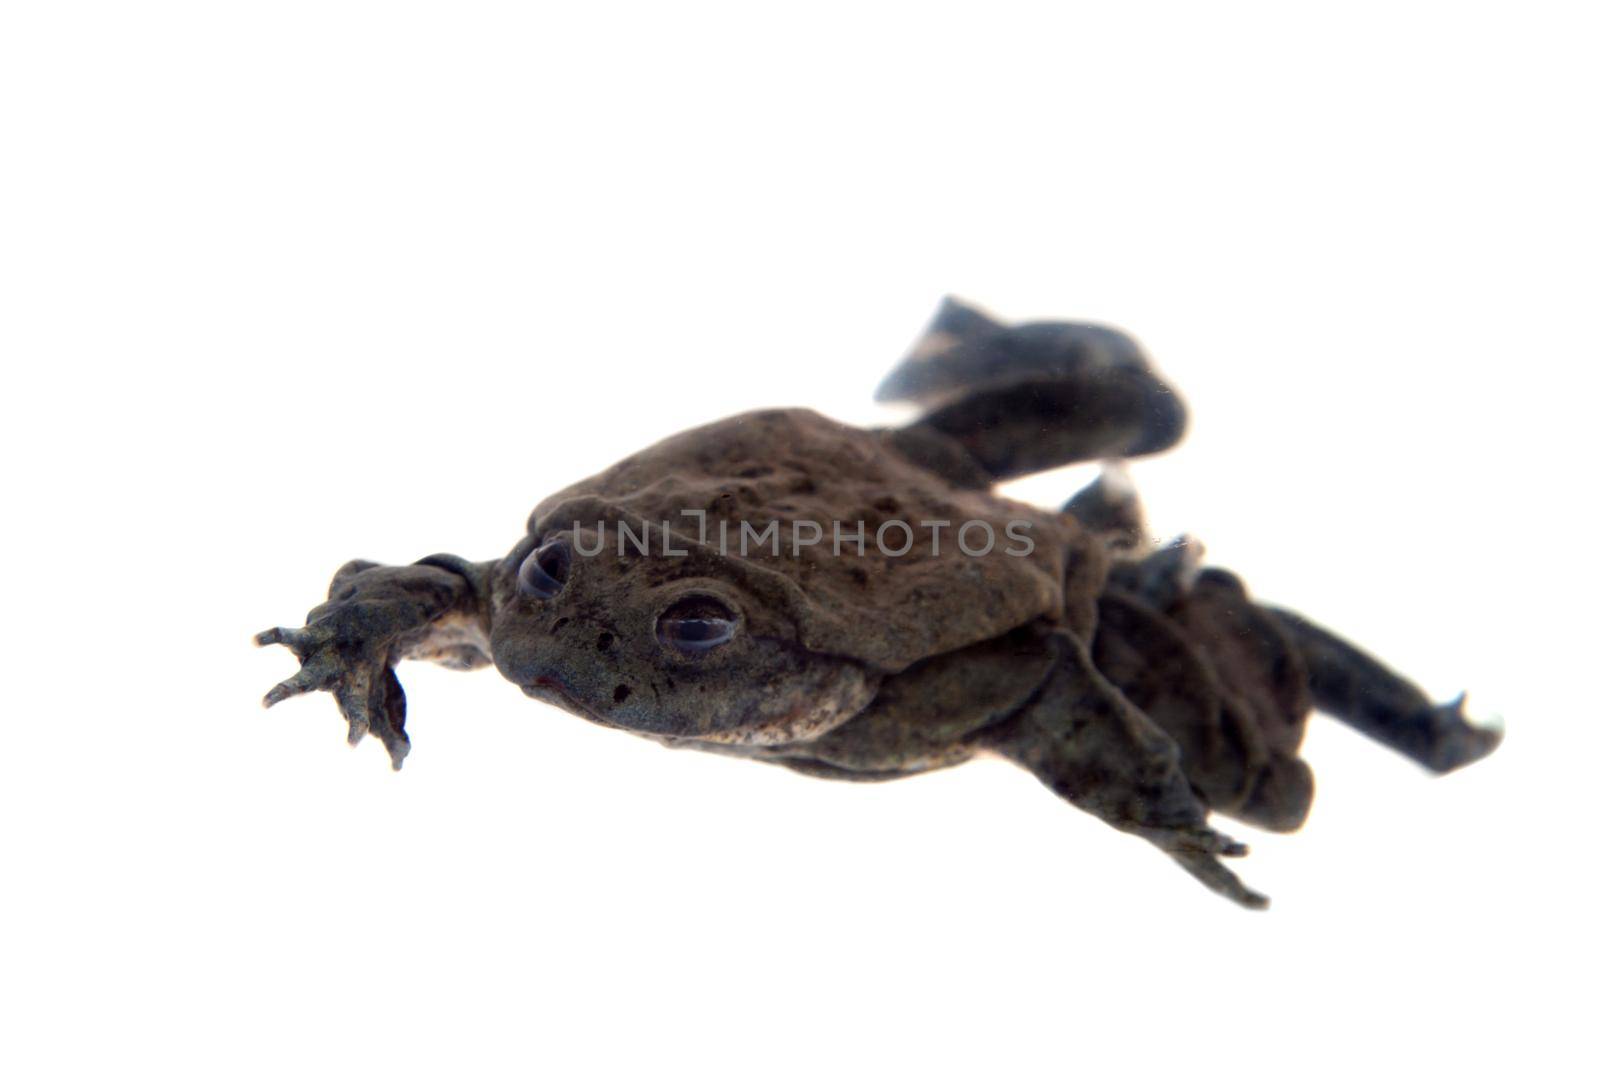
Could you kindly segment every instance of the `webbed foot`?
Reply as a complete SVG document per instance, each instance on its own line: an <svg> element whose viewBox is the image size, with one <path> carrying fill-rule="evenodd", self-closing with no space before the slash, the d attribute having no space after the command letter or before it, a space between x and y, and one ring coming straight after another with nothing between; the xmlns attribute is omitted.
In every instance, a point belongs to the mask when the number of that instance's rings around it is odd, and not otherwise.
<svg viewBox="0 0 1600 1067"><path fill-rule="evenodd" d="M968 305L946 298L924 335L882 383L876 397L882 401L912 401L927 412L905 431L911 436L933 432L959 443L993 479L1003 480L1088 459L1140 456L1170 448L1183 434L1187 418L1183 401L1154 373L1138 344L1124 333L1103 326L1078 322L1037 322L1006 326Z"/></svg>
<svg viewBox="0 0 1600 1067"><path fill-rule="evenodd" d="M348 726L348 742L355 746L369 731L382 741L395 770L399 770L411 746L404 728L406 705L404 692L390 662L389 641L365 640L351 644L340 640L340 627L325 620L300 629L276 627L255 635L257 646L282 645L294 652L302 666L295 675L273 687L263 698L263 705L269 708L290 697L317 690L331 692Z"/></svg>
<svg viewBox="0 0 1600 1067"><path fill-rule="evenodd" d="M1373 656L1294 613L1281 609L1272 611L1289 633L1305 662L1315 706L1438 774L1448 773L1487 756L1497 748L1504 734L1498 725L1473 723L1464 713L1466 693L1446 704L1434 704L1416 684L1396 673Z"/></svg>

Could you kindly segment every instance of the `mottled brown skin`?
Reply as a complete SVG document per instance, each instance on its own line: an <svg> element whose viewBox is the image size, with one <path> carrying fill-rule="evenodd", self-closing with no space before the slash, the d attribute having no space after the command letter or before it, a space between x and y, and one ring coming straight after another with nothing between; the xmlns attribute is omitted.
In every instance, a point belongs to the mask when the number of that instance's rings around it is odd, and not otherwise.
<svg viewBox="0 0 1600 1067"><path fill-rule="evenodd" d="M1313 703L1440 772L1490 752L1499 734L1469 724L1456 704L1438 706L1374 659L1293 614L1257 606L1234 575L1200 567L1197 547L1179 542L1151 552L1136 500L1115 467L1057 513L994 494L996 482L1061 463L1138 455L1168 447L1182 434L1184 410L1128 337L1100 327L1041 323L1008 328L951 300L880 393L923 406L922 420L891 431L850 428L806 410L757 411L674 436L540 502L523 537L502 560L479 563L438 555L403 568L347 563L304 628L267 630L257 641L291 646L302 671L267 695L267 704L316 688L334 692L354 743L368 730L381 737L397 769L406 754L405 699L393 669L401 658L425 658L464 670L491 664L530 695L598 723L682 746L759 759L819 777L876 782L954 765L986 752L1018 763L1071 803L1156 844L1207 886L1248 907L1266 903L1219 861L1245 849L1206 826L1210 810L1280 832L1302 824L1312 796L1311 772L1296 755ZM965 552L955 534L974 521L1002 535L988 553ZM756 531L780 524L777 541L740 544L741 523ZM874 536L890 520L916 531L902 555L900 535ZM815 523L822 540L808 545L794 523ZM862 539L833 544L834 527Z"/></svg>

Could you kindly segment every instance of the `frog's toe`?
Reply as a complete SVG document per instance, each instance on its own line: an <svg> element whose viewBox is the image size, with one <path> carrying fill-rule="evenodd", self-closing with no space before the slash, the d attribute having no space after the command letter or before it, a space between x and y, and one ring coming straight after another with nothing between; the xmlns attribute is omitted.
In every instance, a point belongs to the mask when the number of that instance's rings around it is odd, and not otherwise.
<svg viewBox="0 0 1600 1067"><path fill-rule="evenodd" d="M1249 851L1248 846L1208 827L1197 827L1166 830L1142 830L1145 836L1163 850L1171 854L1183 854L1240 857L1246 856Z"/></svg>
<svg viewBox="0 0 1600 1067"><path fill-rule="evenodd" d="M1194 878L1216 893L1244 907L1254 910L1265 910L1271 902L1268 897L1246 885L1214 856L1196 852L1168 852L1173 859Z"/></svg>
<svg viewBox="0 0 1600 1067"><path fill-rule="evenodd" d="M1157 846L1193 877L1211 890L1244 907L1257 910L1266 908L1269 902L1267 897L1245 885L1233 872L1220 862L1220 858L1240 858L1249 854L1248 846L1208 826L1200 825L1171 829L1143 829L1140 833Z"/></svg>
<svg viewBox="0 0 1600 1067"><path fill-rule="evenodd" d="M359 670L349 673L335 688L338 706L348 725L348 743L354 747L368 732L372 724L368 706L372 685L368 672Z"/></svg>
<svg viewBox="0 0 1600 1067"><path fill-rule="evenodd" d="M271 688L262 699L263 706L269 708L286 699L309 692L331 688L337 679L337 669L323 661L313 660L304 664L296 674Z"/></svg>
<svg viewBox="0 0 1600 1067"><path fill-rule="evenodd" d="M394 770L400 770L411 746L404 728L406 713L406 700L404 692L393 670L387 669L379 676L368 711L368 722L371 732L384 744Z"/></svg>
<svg viewBox="0 0 1600 1067"><path fill-rule="evenodd" d="M1062 508L1063 513L1073 516L1087 529L1104 537L1115 547L1128 550L1140 549L1149 538L1142 504L1124 465L1113 461L1104 467L1099 477L1072 497Z"/></svg>
<svg viewBox="0 0 1600 1067"><path fill-rule="evenodd" d="M1486 757L1497 749L1504 737L1503 725L1497 722L1475 722L1465 714L1466 694L1462 694L1454 700L1433 709L1433 742L1427 752L1425 761L1431 770L1439 774L1447 773Z"/></svg>
<svg viewBox="0 0 1600 1067"><path fill-rule="evenodd" d="M301 648L305 640L305 630L287 627L274 627L256 634L252 640L257 647L265 647L275 645L281 645L295 649Z"/></svg>

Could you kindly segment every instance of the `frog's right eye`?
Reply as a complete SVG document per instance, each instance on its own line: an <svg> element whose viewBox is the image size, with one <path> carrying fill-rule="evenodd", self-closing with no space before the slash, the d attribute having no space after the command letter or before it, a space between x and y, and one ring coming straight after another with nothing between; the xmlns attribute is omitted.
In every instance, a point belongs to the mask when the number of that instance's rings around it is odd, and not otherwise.
<svg viewBox="0 0 1600 1067"><path fill-rule="evenodd" d="M656 634L658 642L665 647L693 655L706 652L731 640L738 630L738 616L733 610L714 597L698 594L679 601L662 614L657 623Z"/></svg>
<svg viewBox="0 0 1600 1067"><path fill-rule="evenodd" d="M570 551L565 541L552 541L531 553L521 566L518 573L518 587L520 593L544 599L554 598L566 584L570 570Z"/></svg>

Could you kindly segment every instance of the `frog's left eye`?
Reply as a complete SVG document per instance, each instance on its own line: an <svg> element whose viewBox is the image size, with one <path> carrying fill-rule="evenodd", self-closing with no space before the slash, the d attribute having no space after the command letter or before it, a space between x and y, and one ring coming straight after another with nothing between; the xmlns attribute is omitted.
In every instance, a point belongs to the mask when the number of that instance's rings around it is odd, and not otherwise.
<svg viewBox="0 0 1600 1067"><path fill-rule="evenodd" d="M657 621L656 636L659 643L670 649L691 654L705 652L729 641L735 636L738 626L738 615L732 609L714 597L698 594L679 601L666 610Z"/></svg>
<svg viewBox="0 0 1600 1067"><path fill-rule="evenodd" d="M521 593L545 599L553 598L561 591L567 580L570 569L570 552L565 541L553 541L532 552L520 567L518 574L518 586Z"/></svg>

